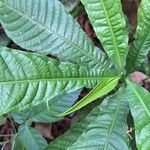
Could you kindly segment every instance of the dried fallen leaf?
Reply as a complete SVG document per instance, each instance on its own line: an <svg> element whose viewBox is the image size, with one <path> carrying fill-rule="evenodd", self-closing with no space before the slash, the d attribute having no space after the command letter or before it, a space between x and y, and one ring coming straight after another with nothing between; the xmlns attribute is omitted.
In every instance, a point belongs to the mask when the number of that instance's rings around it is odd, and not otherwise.
<svg viewBox="0 0 150 150"><path fill-rule="evenodd" d="M131 78L133 82L137 83L143 86L143 81L147 79L148 78L145 74L141 72L135 71L135 72L131 74Z"/></svg>

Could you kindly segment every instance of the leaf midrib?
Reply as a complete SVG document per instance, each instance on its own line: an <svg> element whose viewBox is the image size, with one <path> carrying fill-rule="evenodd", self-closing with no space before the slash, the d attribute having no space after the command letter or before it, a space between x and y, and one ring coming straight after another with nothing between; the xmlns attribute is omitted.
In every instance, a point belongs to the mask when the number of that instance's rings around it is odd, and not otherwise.
<svg viewBox="0 0 150 150"><path fill-rule="evenodd" d="M10 9L11 9L22 16L26 17L27 19L34 23L37 23L39 26L40 27L45 30L56 35L58 35L56 36L62 39L67 43L68 43L77 49L78 49L88 57L89 57L96 62L101 65L100 61L95 57L92 57L91 54L90 54L86 52L81 48L77 45L71 42L67 39L63 37L63 36L51 29L45 26L38 21L33 19L31 16L31 18L29 17L25 14L24 14L21 12L15 9L9 5L5 3L0 1L0 3L1 3Z"/></svg>
<svg viewBox="0 0 150 150"><path fill-rule="evenodd" d="M111 23L109 19L109 16L105 7L104 1L102 0L99 2L103 4L102 5L105 15L106 16L108 25L112 36L113 44L114 42L114 47L115 47L118 60L119 66L122 70L123 66L121 59L119 55L119 51L116 40L115 38L113 29Z"/></svg>
<svg viewBox="0 0 150 150"><path fill-rule="evenodd" d="M21 83L30 83L33 82L31 83L36 82L41 82L56 81L84 81L95 80L99 80L100 81L102 79L110 79L115 77L84 77L80 78L79 76L79 78L75 77L76 78L59 78L45 79L23 79L17 80L13 79L16 81L11 80L9 81L0 81L0 85L12 84Z"/></svg>
<svg viewBox="0 0 150 150"><path fill-rule="evenodd" d="M111 134L115 125L116 119L117 119L117 115L119 110L119 107L121 103L121 100L119 100L115 114L113 121L111 125L111 127L109 131L108 137L106 141L104 146L104 150L108 150L107 149L111 136Z"/></svg>
<svg viewBox="0 0 150 150"><path fill-rule="evenodd" d="M76 141L75 140L72 144L71 142L70 146L66 149L69 150L71 149L69 148L77 144L78 140L80 140L80 137L84 136L84 135L87 131L87 130L93 123L95 121L98 119L100 119L98 118L102 115L102 111L100 109L100 111L93 120L92 119L90 123L89 121L89 124L85 126L87 127L83 129L83 130L77 138ZM89 113L85 118L86 120L89 116ZM95 114L93 114L92 113L92 118L93 116L94 115L95 117Z"/></svg>
<svg viewBox="0 0 150 150"><path fill-rule="evenodd" d="M69 148L77 143L81 136L85 134L86 133L88 128L92 125L94 121L99 119L99 116L100 118L102 114L101 111L100 111L96 118L93 120L92 121L89 125L86 126L86 127L81 134L76 140L73 144L72 143L70 147L69 145ZM108 136L108 139L110 139L111 134L113 127L114 129L115 122L117 118L118 110L119 112L119 107L121 103L119 100L119 103L118 103L114 118L113 122L110 129ZM107 148L108 142L110 140L107 140L105 144L104 150L108 150L105 148ZM69 150L68 147L67 150Z"/></svg>

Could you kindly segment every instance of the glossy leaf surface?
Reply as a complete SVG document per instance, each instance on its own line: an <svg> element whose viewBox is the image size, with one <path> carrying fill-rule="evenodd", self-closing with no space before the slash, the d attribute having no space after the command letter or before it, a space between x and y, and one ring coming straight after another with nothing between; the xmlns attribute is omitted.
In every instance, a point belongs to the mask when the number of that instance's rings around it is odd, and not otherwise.
<svg viewBox="0 0 150 150"><path fill-rule="evenodd" d="M125 19L123 14L120 0L82 0L83 3L88 14L90 20L98 37L102 44L105 49L106 52L112 60L119 70L123 71L123 67L125 66L126 61L126 57L128 50L128 35L126 27Z"/></svg>
<svg viewBox="0 0 150 150"><path fill-rule="evenodd" d="M82 30L78 24L65 10L61 3L57 0L0 0L0 21L5 29L6 32L11 39L20 46L28 50L36 51L40 53L56 55L57 57L66 61L72 61L79 64L89 65L92 67L97 65L98 66L102 64L107 64L108 62L104 60L108 58L97 48L96 49L94 45L91 41Z"/></svg>
<svg viewBox="0 0 150 150"><path fill-rule="evenodd" d="M12 115L16 123L22 124L28 121L35 122L50 123L55 122L63 118L58 116L58 115L62 113L71 107L77 99L79 95L81 90L77 90L77 91L70 93L66 95L61 95L57 96L48 102L48 104L44 103L26 110L14 113Z"/></svg>
<svg viewBox="0 0 150 150"><path fill-rule="evenodd" d="M83 87L87 87L92 88L97 85L101 81L111 77L109 76L117 76L106 68L106 70L95 70L95 68L89 69L88 67L80 66L74 64L62 62L62 63L56 60L47 57L42 55L23 52L18 51L5 48L0 48L0 71L1 69L0 76L0 103L1 101L0 110L0 115L8 112L15 111L20 111L39 104L50 100L58 95L72 92Z"/></svg>
<svg viewBox="0 0 150 150"><path fill-rule="evenodd" d="M101 149L110 150L108 149L114 150L118 150L122 149L124 150L128 150L129 148L128 138L126 132L127 128L126 119L128 112L128 105L126 99L126 94L125 96L124 91L121 90L115 94L114 95L107 98L106 98L102 104L96 107L84 118L81 121L76 123L68 132L61 136L50 144L48 148L49 150L53 149L62 150L66 149L67 150L84 150L82 149L91 150L97 150Z"/></svg>
<svg viewBox="0 0 150 150"><path fill-rule="evenodd" d="M150 93L146 90L140 86L128 80L127 79L128 89L128 99L130 106L131 112L133 116L135 125L136 140L137 146L139 150L149 150L150 148Z"/></svg>
<svg viewBox="0 0 150 150"><path fill-rule="evenodd" d="M128 56L127 63L127 67L126 67L129 73L134 71L140 67L145 58L145 57L150 49L150 10L150 0L142 0L142 1L139 8L138 15L138 24L137 37L136 39L131 46L130 49Z"/></svg>
<svg viewBox="0 0 150 150"><path fill-rule="evenodd" d="M119 77L114 77L114 78L103 80L101 83L94 87L94 89L82 99L76 104L68 110L61 115L66 115L71 113L82 108L83 107L92 102L98 98L103 96L107 94L115 88L118 84Z"/></svg>

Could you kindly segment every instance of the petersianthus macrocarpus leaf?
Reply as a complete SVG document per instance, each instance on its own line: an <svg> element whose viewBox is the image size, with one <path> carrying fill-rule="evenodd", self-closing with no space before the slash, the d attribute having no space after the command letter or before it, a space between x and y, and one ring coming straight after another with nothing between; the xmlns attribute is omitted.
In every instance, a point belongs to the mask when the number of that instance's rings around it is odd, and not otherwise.
<svg viewBox="0 0 150 150"><path fill-rule="evenodd" d="M138 150L149 150L150 148L150 94L147 90L143 88L139 85L134 83L129 80L127 80L127 90L128 94L127 94L130 107L131 112L133 116L135 127L136 142L137 144Z"/></svg>
<svg viewBox="0 0 150 150"><path fill-rule="evenodd" d="M122 11L121 1L119 0L81 0L84 5L87 12L90 20L92 24L97 36L101 42L106 52L120 71L123 71L126 63L126 57L128 50L128 34L125 21L125 18Z"/></svg>
<svg viewBox="0 0 150 150"><path fill-rule="evenodd" d="M66 0L60 0L67 10L69 12L70 12L77 6L78 2L79 1L73 0L68 0L70 1Z"/></svg>
<svg viewBox="0 0 150 150"><path fill-rule="evenodd" d="M49 54L56 55L60 59L73 62L80 64L88 65L92 67L97 65L98 67L102 63L108 64L108 62L104 60L107 59L106 55L97 48L94 45L84 32L82 30L78 24L73 18L73 17L66 12L62 4L57 0L0 0L0 21L5 29L6 33L12 40L20 46L28 50L30 50L45 54Z"/></svg>
<svg viewBox="0 0 150 150"><path fill-rule="evenodd" d="M126 133L127 129L127 122L126 124L127 115L129 111L129 107L127 102L127 98L123 88L118 91L118 92L111 96L110 96L103 101L101 105L96 106L86 117L72 126L71 129L51 143L47 149L52 150L50 149L65 150L102 150L100 149L109 150L128 150L130 149L128 137Z"/></svg>
<svg viewBox="0 0 150 150"><path fill-rule="evenodd" d="M108 68L100 70L96 70L95 68L89 68L86 66L79 66L76 64L62 62L52 59L40 54L29 53L0 47L0 71L1 69L0 76L0 115L13 111L20 111L39 104L50 100L56 96L61 94L68 93L72 92L83 87L87 87L92 88L104 80L117 76L119 76Z"/></svg>
<svg viewBox="0 0 150 150"><path fill-rule="evenodd" d="M100 83L95 86L93 90L82 99L76 104L73 106L68 110L62 114L60 115L63 116L67 115L69 114L80 109L85 106L92 102L98 98L103 96L107 94L111 91L118 85L118 80L121 78L117 77L115 77L113 78L104 80Z"/></svg>
<svg viewBox="0 0 150 150"><path fill-rule="evenodd" d="M15 137L12 143L12 145L11 150L26 150L26 148L24 144L21 139L17 136L18 137Z"/></svg>
<svg viewBox="0 0 150 150"><path fill-rule="evenodd" d="M19 140L20 138L23 143L26 149L27 150L44 150L47 146L47 142L37 130L25 124L25 125L20 126L19 129Z"/></svg>
<svg viewBox="0 0 150 150"><path fill-rule="evenodd" d="M140 67L145 58L145 57L150 49L150 0L142 0L139 7L138 12L138 22L137 33L135 41L131 44L129 52L127 59L127 67L126 65L127 70L129 73L133 72Z"/></svg>
<svg viewBox="0 0 150 150"><path fill-rule="evenodd" d="M41 104L19 112L12 113L12 115L16 123L17 122L18 124L22 124L26 122L33 122L50 123L55 122L63 118L59 116L58 115L62 113L71 107L77 99L81 91L82 90L77 90L77 91L70 93L69 93L65 95L60 95L55 97L47 103Z"/></svg>
<svg viewBox="0 0 150 150"><path fill-rule="evenodd" d="M6 47L11 41L5 33L0 33L0 46L2 46Z"/></svg>

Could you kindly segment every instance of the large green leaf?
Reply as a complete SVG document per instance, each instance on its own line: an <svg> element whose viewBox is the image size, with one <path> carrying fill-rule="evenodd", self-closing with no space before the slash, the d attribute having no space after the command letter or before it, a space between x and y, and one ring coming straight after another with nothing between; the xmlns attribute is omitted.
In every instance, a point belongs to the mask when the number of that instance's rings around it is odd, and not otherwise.
<svg viewBox="0 0 150 150"><path fill-rule="evenodd" d="M96 85L98 86L95 86L93 90L87 95L76 104L73 106L68 110L61 115L67 115L77 110L78 110L83 107L92 102L98 98L103 96L107 94L115 88L118 84L119 76L118 78L116 77L113 78L104 80L100 83Z"/></svg>
<svg viewBox="0 0 150 150"><path fill-rule="evenodd" d="M93 26L96 33L107 53L119 70L123 70L124 67L126 62L126 57L128 50L128 35L126 27L125 19L123 14L120 0L81 0L85 6L85 8L88 14L90 20Z"/></svg>
<svg viewBox="0 0 150 150"><path fill-rule="evenodd" d="M12 115L16 123L22 124L28 121L35 122L39 122L46 123L55 122L63 118L58 116L58 115L62 113L71 107L77 99L79 95L81 90L77 90L77 91L70 93L66 95L60 95L54 98L47 103L49 104L44 103L26 110L14 113Z"/></svg>
<svg viewBox="0 0 150 150"><path fill-rule="evenodd" d="M24 145L26 148L26 150L43 150L47 147L47 143L45 139L42 136L37 130L26 125L22 125L19 129L19 139L21 139L21 140L24 144Z"/></svg>
<svg viewBox="0 0 150 150"><path fill-rule="evenodd" d="M144 60L147 54L150 49L150 0L142 0L142 1L139 8L138 15L138 24L137 37L136 39L130 47L130 49L127 60L127 67L126 67L129 73L134 71L139 68L141 64Z"/></svg>
<svg viewBox="0 0 150 150"><path fill-rule="evenodd" d="M111 71L106 68L103 70L95 70L95 68L88 69L88 67L80 66L74 64L62 62L62 64L58 61L39 54L37 54L22 52L17 51L6 48L0 48L0 95L0 115L12 111L18 111L26 109L26 108L40 104L40 103L48 101L58 95L72 92L76 90L85 86L91 88L100 82L108 78L109 79L115 76Z"/></svg>
<svg viewBox="0 0 150 150"><path fill-rule="evenodd" d="M79 26L77 22L68 14L66 12L64 8L58 0L0 0L0 21L5 29L6 32L11 39L16 43L22 47L28 50L32 50L38 52L46 54L52 54L57 56L57 57L66 61L72 61L80 64L89 64L91 67L96 65L100 65L105 62L105 56L99 49L94 47L93 43L91 41L82 30Z"/></svg>
<svg viewBox="0 0 150 150"><path fill-rule="evenodd" d="M100 149L109 150L121 150L119 149L128 150L129 148L128 137L126 133L127 128L126 119L128 112L128 105L127 101L126 96L124 93L124 89L118 92L112 96L111 96L104 100L104 102L93 110L83 119L79 122L76 123L68 132L63 135L59 137L49 145L48 149L67 150L98 150L102 150Z"/></svg>
<svg viewBox="0 0 150 150"><path fill-rule="evenodd" d="M128 80L127 79L128 89L128 99L130 106L131 112L133 116L135 124L135 128L136 138L137 146L139 150L149 150L150 148L150 93L146 90L140 86Z"/></svg>

